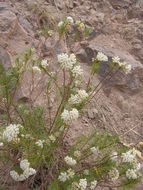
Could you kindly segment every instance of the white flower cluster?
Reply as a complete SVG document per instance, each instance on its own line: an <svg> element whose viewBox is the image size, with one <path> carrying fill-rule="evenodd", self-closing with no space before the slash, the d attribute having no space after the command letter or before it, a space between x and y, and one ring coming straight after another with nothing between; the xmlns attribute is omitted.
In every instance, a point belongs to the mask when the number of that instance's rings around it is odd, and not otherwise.
<svg viewBox="0 0 143 190"><path fill-rule="evenodd" d="M73 24L74 22L73 18L69 16L65 19L70 23L68 24Z"/></svg>
<svg viewBox="0 0 143 190"><path fill-rule="evenodd" d="M132 166L134 170L139 171L141 168L141 164L136 161L138 160L135 159L132 164Z"/></svg>
<svg viewBox="0 0 143 190"><path fill-rule="evenodd" d="M84 23L83 23L79 20L77 20L75 24L76 24L77 28L80 32L83 32L85 30L85 26Z"/></svg>
<svg viewBox="0 0 143 190"><path fill-rule="evenodd" d="M74 108L70 111L69 111L65 109L61 115L61 117L63 120L65 124L71 124L78 119L79 115L79 113L77 109L75 108Z"/></svg>
<svg viewBox="0 0 143 190"><path fill-rule="evenodd" d="M74 105L74 104L78 104L82 102L88 98L88 93L84 90L78 90L77 94L75 95L71 95L70 99L69 100L69 104Z"/></svg>
<svg viewBox="0 0 143 190"><path fill-rule="evenodd" d="M126 152L127 153L122 153L121 158L122 156L122 161L126 163L129 163L127 162L131 163L135 160L136 154L136 150L134 149L132 149Z"/></svg>
<svg viewBox="0 0 143 190"><path fill-rule="evenodd" d="M78 186L78 189L83 190L85 190L87 186L87 179L86 178L84 179L80 179Z"/></svg>
<svg viewBox="0 0 143 190"><path fill-rule="evenodd" d="M118 67L123 67L125 70L126 75L127 74L130 73L131 69L132 69L131 65L130 65L125 62L121 62L119 57L117 56L115 57L113 57L112 60L113 63L116 63L120 66Z"/></svg>
<svg viewBox="0 0 143 190"><path fill-rule="evenodd" d="M109 171L109 177L110 177L112 181L116 181L119 177L119 171L115 168Z"/></svg>
<svg viewBox="0 0 143 190"><path fill-rule="evenodd" d="M81 152L78 150L77 149L74 153L74 156L78 158L81 156Z"/></svg>
<svg viewBox="0 0 143 190"><path fill-rule="evenodd" d="M41 71L39 67L38 66L34 66L32 67L33 71L34 71L38 73L41 73Z"/></svg>
<svg viewBox="0 0 143 190"><path fill-rule="evenodd" d="M53 34L53 30L48 30L48 35L51 37Z"/></svg>
<svg viewBox="0 0 143 190"><path fill-rule="evenodd" d="M120 63L120 58L117 56L116 56L112 58L112 62L115 63L121 64Z"/></svg>
<svg viewBox="0 0 143 190"><path fill-rule="evenodd" d="M76 58L77 57L73 54L68 55L67 53L61 53L63 54L59 54L58 57L57 55L58 61L60 64L62 69L64 69L71 70L76 63L77 62Z"/></svg>
<svg viewBox="0 0 143 190"><path fill-rule="evenodd" d="M130 73L132 68L131 65L130 66L129 64L125 66L125 70L126 74Z"/></svg>
<svg viewBox="0 0 143 190"><path fill-rule="evenodd" d="M47 68L48 66L47 60L45 58L43 61L42 59L41 65L43 68Z"/></svg>
<svg viewBox="0 0 143 190"><path fill-rule="evenodd" d="M134 180L138 178L137 171L133 169L128 169L126 172L126 177L129 179L133 179Z"/></svg>
<svg viewBox="0 0 143 190"><path fill-rule="evenodd" d="M97 180L95 180L91 182L90 189L93 190L94 190L97 185Z"/></svg>
<svg viewBox="0 0 143 190"><path fill-rule="evenodd" d="M61 21L58 23L58 27L60 28L63 27L64 23L65 22Z"/></svg>
<svg viewBox="0 0 143 190"><path fill-rule="evenodd" d="M71 26L74 22L73 18L69 16L64 20L66 21L61 21L58 23L58 27L61 28L66 24L71 24Z"/></svg>
<svg viewBox="0 0 143 190"><path fill-rule="evenodd" d="M60 180L58 181L65 182L67 179L67 173L65 172L61 172L58 178Z"/></svg>
<svg viewBox="0 0 143 190"><path fill-rule="evenodd" d="M67 172L61 172L58 178L60 180L58 181L65 182L67 180L71 179L71 177L72 179L75 174L74 170L70 169L68 169Z"/></svg>
<svg viewBox="0 0 143 190"><path fill-rule="evenodd" d="M56 141L56 137L54 135L50 135L49 138L52 143L54 143Z"/></svg>
<svg viewBox="0 0 143 190"><path fill-rule="evenodd" d="M91 147L90 149L93 154L97 156L99 153L99 148L97 147Z"/></svg>
<svg viewBox="0 0 143 190"><path fill-rule="evenodd" d="M98 52L97 57L96 55L96 60L100 61L104 61L107 62L108 61L108 57L104 54L102 52Z"/></svg>
<svg viewBox="0 0 143 190"><path fill-rule="evenodd" d="M77 161L76 163L76 159L75 161L72 157L66 156L64 159L67 165L72 166L76 165Z"/></svg>
<svg viewBox="0 0 143 190"><path fill-rule="evenodd" d="M72 73L73 77L78 78L80 78L83 74L83 70L80 65L76 65L72 70Z"/></svg>
<svg viewBox="0 0 143 190"><path fill-rule="evenodd" d="M25 159L20 162L20 167L23 171L23 173L19 175L15 170L10 171L10 176L14 179L12 180L19 181L23 181L27 179L29 177L35 174L36 174L36 170L30 167L30 164L27 159Z"/></svg>
<svg viewBox="0 0 143 190"><path fill-rule="evenodd" d="M5 131L3 133L3 139L8 141L9 142L10 142L17 139L19 134L20 134L20 128L21 128L23 127L19 124L15 125L17 124L10 124L10 125L6 127Z"/></svg>
<svg viewBox="0 0 143 190"><path fill-rule="evenodd" d="M41 148L43 148L43 143L44 145L45 140L38 140L35 144Z"/></svg>
<svg viewBox="0 0 143 190"><path fill-rule="evenodd" d="M139 163L138 162L136 158L137 150L136 152L136 148L135 150L134 148L130 150L125 153L122 153L122 160L123 162L132 164L132 168L127 170L126 173L126 177L129 179L133 179L133 180L137 179L139 175L138 176L139 172L140 168L141 170L141 164Z"/></svg>

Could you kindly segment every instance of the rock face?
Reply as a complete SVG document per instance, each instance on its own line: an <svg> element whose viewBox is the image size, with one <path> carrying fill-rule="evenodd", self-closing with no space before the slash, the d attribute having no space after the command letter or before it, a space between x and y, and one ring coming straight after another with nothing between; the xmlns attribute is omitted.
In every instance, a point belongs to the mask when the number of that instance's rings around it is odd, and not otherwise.
<svg viewBox="0 0 143 190"><path fill-rule="evenodd" d="M2 64L5 69L9 69L7 68L11 67L11 61L12 59L10 55L4 48L0 47L0 64Z"/></svg>

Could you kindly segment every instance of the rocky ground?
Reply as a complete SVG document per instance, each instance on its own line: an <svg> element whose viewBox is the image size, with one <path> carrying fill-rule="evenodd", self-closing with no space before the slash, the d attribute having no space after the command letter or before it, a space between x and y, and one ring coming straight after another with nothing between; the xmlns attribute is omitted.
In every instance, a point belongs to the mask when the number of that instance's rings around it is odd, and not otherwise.
<svg viewBox="0 0 143 190"><path fill-rule="evenodd" d="M44 0L39 0L35 1L31 0L0 0L0 61L4 64L6 68L13 64L13 57L22 53L28 48L31 47L35 48L40 55L48 59L52 55L64 51L63 47L58 45L56 34L47 40L39 36L38 33L43 25L48 25L51 29L55 30L55 26L60 20L66 16L71 16L75 19L80 19L85 22L88 26L95 27L89 39L70 44L71 51L76 53L80 60L86 72L85 80L89 73L91 59L95 56L97 51L101 51L110 57L114 55L121 57L121 59L132 65L132 72L127 76L120 73L111 80L104 84L102 90L91 103L87 109L85 115L80 122L74 127L74 131L68 135L73 139L82 132L87 133L94 128L101 129L105 129L121 135L123 141L131 145L135 145L143 140L143 65L143 0L85 0ZM100 76L94 78L95 84L104 77L104 68L100 71ZM28 83L24 83L19 98L25 97L27 96L25 87ZM40 96L37 101L41 104L42 99ZM139 190L143 190L143 184L139 189Z"/></svg>

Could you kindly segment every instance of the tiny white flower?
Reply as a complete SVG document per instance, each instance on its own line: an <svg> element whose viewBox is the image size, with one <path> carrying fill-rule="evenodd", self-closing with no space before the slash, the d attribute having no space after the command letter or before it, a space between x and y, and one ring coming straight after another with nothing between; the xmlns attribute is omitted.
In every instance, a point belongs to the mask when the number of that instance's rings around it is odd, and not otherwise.
<svg viewBox="0 0 143 190"><path fill-rule="evenodd" d="M81 156L81 152L77 150L74 152L74 156L78 158Z"/></svg>
<svg viewBox="0 0 143 190"><path fill-rule="evenodd" d="M72 75L76 78L81 77L83 74L83 68L82 70L80 65L78 65L74 67L72 71Z"/></svg>
<svg viewBox="0 0 143 190"><path fill-rule="evenodd" d="M67 177L68 179L73 178L75 174L74 170L72 170L71 168L67 170Z"/></svg>
<svg viewBox="0 0 143 190"><path fill-rule="evenodd" d="M76 165L77 161L76 163L76 159L75 161L72 157L66 156L64 159L67 164L67 165L72 166Z"/></svg>
<svg viewBox="0 0 143 190"><path fill-rule="evenodd" d="M75 190L79 190L78 183L79 182L74 182L76 181L72 182L72 189Z"/></svg>
<svg viewBox="0 0 143 190"><path fill-rule="evenodd" d="M81 21L79 20L78 19L75 23L76 25L80 25Z"/></svg>
<svg viewBox="0 0 143 190"><path fill-rule="evenodd" d="M120 64L120 58L117 56L112 58L113 63L117 63Z"/></svg>
<svg viewBox="0 0 143 190"><path fill-rule="evenodd" d="M127 63L125 62L120 62L118 63L120 67L123 67L121 66L126 67Z"/></svg>
<svg viewBox="0 0 143 190"><path fill-rule="evenodd" d="M11 172L10 170L10 176L11 176L13 180L18 181L19 181L19 175L16 171L12 170Z"/></svg>
<svg viewBox="0 0 143 190"><path fill-rule="evenodd" d="M18 181L23 181L27 179L27 178L24 174L20 174L22 175L19 175L19 177Z"/></svg>
<svg viewBox="0 0 143 190"><path fill-rule="evenodd" d="M80 190L85 190L87 186L87 179L80 179L78 186Z"/></svg>
<svg viewBox="0 0 143 190"><path fill-rule="evenodd" d="M10 174L13 179L13 180L18 181L23 181L27 179L28 177L33 175L36 174L36 170L32 168L30 168L30 164L26 158L24 161L23 159L20 163L20 167L23 171L23 173L19 175L16 171L12 170L11 172L10 170Z"/></svg>
<svg viewBox="0 0 143 190"><path fill-rule="evenodd" d="M141 164L136 161L138 160L134 160L132 164L134 170L139 171L141 168Z"/></svg>
<svg viewBox="0 0 143 190"><path fill-rule="evenodd" d="M70 112L70 120L72 121L76 121L78 119L79 115L79 113L77 109L75 108L73 108Z"/></svg>
<svg viewBox="0 0 143 190"><path fill-rule="evenodd" d="M40 73L41 73L41 71L39 67L38 66L34 66L32 67L33 71Z"/></svg>
<svg viewBox="0 0 143 190"><path fill-rule="evenodd" d="M54 135L50 135L49 138L53 143L57 140L56 139Z"/></svg>
<svg viewBox="0 0 143 190"><path fill-rule="evenodd" d="M63 63L67 63L69 59L68 56L68 54L64 53L59 54L57 55L58 61L58 62L62 64Z"/></svg>
<svg viewBox="0 0 143 190"><path fill-rule="evenodd" d="M136 151L137 150L133 149L126 152L127 153L122 153L121 157L122 157L123 162L129 162L129 163L133 162L136 156Z"/></svg>
<svg viewBox="0 0 143 190"><path fill-rule="evenodd" d="M82 22L78 20L77 22L76 20L76 24L79 31L83 32L85 30L85 26L83 22L82 24Z"/></svg>
<svg viewBox="0 0 143 190"><path fill-rule="evenodd" d="M77 61L75 54L71 53L73 54L70 54L69 59L69 61L71 65L75 65Z"/></svg>
<svg viewBox="0 0 143 190"><path fill-rule="evenodd" d="M25 169L29 168L30 164L27 159L25 159L20 162L20 168L23 170L27 170Z"/></svg>
<svg viewBox="0 0 143 190"><path fill-rule="evenodd" d="M136 170L132 169L128 169L126 172L126 177L129 179L133 179L134 180L138 178L138 176L136 172Z"/></svg>
<svg viewBox="0 0 143 190"><path fill-rule="evenodd" d="M32 168L26 168L28 169L24 170L23 175L27 178L35 174L36 174L36 170Z"/></svg>
<svg viewBox="0 0 143 190"><path fill-rule="evenodd" d="M79 116L78 110L74 108L70 111L69 111L65 109L61 115L62 120L63 118L64 123L69 124L70 124L77 120Z"/></svg>
<svg viewBox="0 0 143 190"><path fill-rule="evenodd" d="M90 149L93 154L97 156L99 153L99 148L97 147L91 147Z"/></svg>
<svg viewBox="0 0 143 190"><path fill-rule="evenodd" d="M131 65L127 65L126 67L125 65L125 70L126 74L130 73L132 68Z"/></svg>
<svg viewBox="0 0 143 190"><path fill-rule="evenodd" d="M56 73L57 72L50 72L51 77L54 77Z"/></svg>
<svg viewBox="0 0 143 190"><path fill-rule="evenodd" d="M78 93L78 98L82 100L86 100L84 99L88 98L88 93L84 90L79 90Z"/></svg>
<svg viewBox="0 0 143 190"><path fill-rule="evenodd" d="M61 172L58 178L60 180L58 181L65 182L67 179L67 173L65 172Z"/></svg>
<svg viewBox="0 0 143 190"><path fill-rule="evenodd" d="M58 60L58 61L60 64L62 69L64 69L71 70L76 62L76 56L74 54L70 54L69 57L67 53L62 53L57 56Z"/></svg>
<svg viewBox="0 0 143 190"><path fill-rule="evenodd" d="M97 180L95 180L91 182L90 189L93 190L94 190L97 185Z"/></svg>
<svg viewBox="0 0 143 190"><path fill-rule="evenodd" d="M109 171L109 177L110 177L112 181L116 181L119 177L119 171L115 168Z"/></svg>
<svg viewBox="0 0 143 190"><path fill-rule="evenodd" d="M108 57L104 54L102 52L98 52L97 56L96 57L97 60L100 61L108 61Z"/></svg>
<svg viewBox="0 0 143 190"><path fill-rule="evenodd" d="M51 30L49 30L48 33L50 37L53 35L53 31Z"/></svg>
<svg viewBox="0 0 143 190"><path fill-rule="evenodd" d="M61 20L58 24L58 27L61 28L63 26L64 22L62 21Z"/></svg>
<svg viewBox="0 0 143 190"><path fill-rule="evenodd" d="M63 119L65 123L68 123L70 119L70 112L68 110L64 109L63 113L61 115L62 120Z"/></svg>
<svg viewBox="0 0 143 190"><path fill-rule="evenodd" d="M43 143L46 141L42 140L38 140L35 144L41 148L43 148Z"/></svg>
<svg viewBox="0 0 143 190"><path fill-rule="evenodd" d="M31 176L36 174L36 170L33 168L29 168L29 176Z"/></svg>
<svg viewBox="0 0 143 190"><path fill-rule="evenodd" d="M3 139L6 140L8 141L6 142L10 142L15 140L18 139L18 135L20 134L20 128L22 128L22 126L21 125L11 124L10 125L6 127L5 131L3 133Z"/></svg>
<svg viewBox="0 0 143 190"><path fill-rule="evenodd" d="M68 104L74 105L75 104L79 104L80 102L80 98L79 100L78 95L74 95L72 94L68 101L70 103Z"/></svg>
<svg viewBox="0 0 143 190"><path fill-rule="evenodd" d="M48 65L46 58L45 60L44 58L44 61L43 59L41 63L42 67L46 68Z"/></svg>
<svg viewBox="0 0 143 190"><path fill-rule="evenodd" d="M72 17L69 16L66 18L69 23L72 24L74 23L74 21Z"/></svg>

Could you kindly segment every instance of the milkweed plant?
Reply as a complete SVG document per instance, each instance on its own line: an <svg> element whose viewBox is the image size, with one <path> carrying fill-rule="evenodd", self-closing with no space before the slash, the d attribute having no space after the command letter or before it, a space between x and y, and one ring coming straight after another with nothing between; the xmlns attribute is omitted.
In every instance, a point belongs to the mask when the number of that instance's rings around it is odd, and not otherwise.
<svg viewBox="0 0 143 190"><path fill-rule="evenodd" d="M17 188L24 187L24 189L59 190L96 190L96 188L112 187L124 189L132 189L141 179L141 167L137 155L137 151L135 147L130 148L123 144L118 136L102 131L94 131L88 135L81 135L73 142L65 146L65 144L68 140L67 136L68 132L72 130L72 126L77 122L84 113L84 111L89 102L94 98L101 87L102 83L109 78L105 77L96 87L92 82L94 77L98 72L103 62L109 62L108 57L101 52L98 52L96 57L92 61L92 65L89 78L85 84L84 72L75 54L67 52L62 53L57 55L55 65L55 72L52 66L48 64L47 60L34 55L34 51L30 49L22 56L16 59L12 67L6 70L0 64L0 89L1 109L0 144L0 187L3 189L9 189L13 187ZM47 83L45 88L46 94L47 109L41 106L37 106L31 103L28 104L20 101L15 101L16 94L21 85L23 74L28 71L33 75L38 72L42 76L46 76ZM85 32L86 26L80 21L74 22L73 17L68 17L58 24L59 39L65 38L72 27L76 27L79 32ZM112 76L119 71L128 74L131 70L131 65L121 61L119 57L113 57L108 69L107 76L112 72ZM51 102L51 96L54 95L57 99L55 107Z"/></svg>

